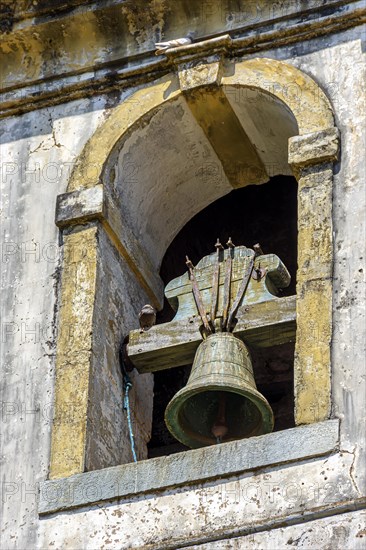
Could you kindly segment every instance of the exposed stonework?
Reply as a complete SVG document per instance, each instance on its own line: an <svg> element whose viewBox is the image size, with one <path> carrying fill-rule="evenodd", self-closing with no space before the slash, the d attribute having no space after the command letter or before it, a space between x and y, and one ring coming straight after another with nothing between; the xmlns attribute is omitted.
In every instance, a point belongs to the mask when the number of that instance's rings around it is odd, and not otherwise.
<svg viewBox="0 0 366 550"><path fill-rule="evenodd" d="M302 136L296 136L289 139L289 164L295 167L303 167L308 165L317 164L321 162L332 162L338 160L339 144L339 133L337 128L329 128L329 129L319 132Z"/></svg>

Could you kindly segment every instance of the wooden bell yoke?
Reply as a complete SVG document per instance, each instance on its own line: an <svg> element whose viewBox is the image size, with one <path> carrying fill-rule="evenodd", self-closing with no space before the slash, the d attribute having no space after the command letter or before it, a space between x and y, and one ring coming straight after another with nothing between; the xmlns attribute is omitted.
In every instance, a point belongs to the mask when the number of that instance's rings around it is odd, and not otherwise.
<svg viewBox="0 0 366 550"><path fill-rule="evenodd" d="M129 339L126 351L129 360L139 373L153 372L194 363L194 357L198 347L209 334L217 332L231 332L245 343L253 347L268 347L294 341L296 333L296 296L277 298L279 291L290 284L290 276L287 269L278 256L271 254L263 254L259 245L253 246L254 250L241 246L235 247L229 239L228 248L224 250L220 243L216 243L216 252L201 259L195 268L187 258L188 272L172 280L165 288L165 294L170 304L176 312L174 319L170 322L154 326L145 332L134 330L129 333Z"/></svg>

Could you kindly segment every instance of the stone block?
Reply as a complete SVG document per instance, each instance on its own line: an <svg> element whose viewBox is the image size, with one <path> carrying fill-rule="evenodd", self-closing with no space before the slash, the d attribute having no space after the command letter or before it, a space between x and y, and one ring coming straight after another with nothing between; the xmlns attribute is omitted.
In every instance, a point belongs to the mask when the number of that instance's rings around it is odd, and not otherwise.
<svg viewBox="0 0 366 550"><path fill-rule="evenodd" d="M154 493L168 488L194 484L207 480L228 477L264 466L287 463L306 458L317 457L331 453L338 445L339 420L331 420L321 423L282 431L257 437L235 441L167 456L82 474L75 475L63 480L47 481L41 484L39 512L45 514L74 507L89 505L93 502L148 493ZM89 487L94 487L95 491L88 491Z"/></svg>
<svg viewBox="0 0 366 550"><path fill-rule="evenodd" d="M293 137L289 139L289 164L296 166L304 166L327 162L337 161L339 149L339 133L337 127L332 127L325 130L308 134Z"/></svg>
<svg viewBox="0 0 366 550"><path fill-rule="evenodd" d="M222 72L221 61L219 60L208 62L189 62L179 65L178 72L181 91L185 91L202 86L215 85L219 85L221 80Z"/></svg>
<svg viewBox="0 0 366 550"><path fill-rule="evenodd" d="M323 420L329 417L331 404L330 357L332 302L332 285L330 279L299 282L297 286L297 331L294 368L295 384L295 420L297 424L311 423Z"/></svg>
<svg viewBox="0 0 366 550"><path fill-rule="evenodd" d="M103 186L99 184L93 187L82 189L67 193L62 194L57 197L56 212L56 217L55 222L59 227L63 227L80 223L93 219L100 219L103 215Z"/></svg>

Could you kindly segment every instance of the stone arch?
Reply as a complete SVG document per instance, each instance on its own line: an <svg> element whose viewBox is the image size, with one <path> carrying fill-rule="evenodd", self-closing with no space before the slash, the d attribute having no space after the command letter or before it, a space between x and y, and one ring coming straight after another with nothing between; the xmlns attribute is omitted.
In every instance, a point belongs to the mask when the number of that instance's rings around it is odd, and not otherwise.
<svg viewBox="0 0 366 550"><path fill-rule="evenodd" d="M114 449L106 449L106 437L110 447L119 445L124 427L121 415L112 424L108 407L108 391L117 402L122 391L118 363L118 347L121 336L136 326L136 304L126 305L120 296L119 306L125 310L121 320L116 312L112 320L108 311L116 308L104 283L108 275L115 294L119 292L113 277L121 276L123 292L136 292L141 300L148 300L159 306L163 293L158 271L159 263L146 253L148 248L132 230L126 220L106 175L108 160L120 141L129 138L141 120L176 102L187 100L193 113L202 90L209 90L216 94L214 107L228 101L223 95L228 88L245 88L273 98L275 107L287 111L298 128L288 127L288 161L299 183L299 215L298 236L299 248L297 290L297 338L295 360L296 424L312 423L328 418L330 413L330 376L332 225L331 221L332 165L338 154L338 136L330 103L318 85L309 77L289 64L264 58L225 64L219 58L176 62L178 76L170 75L132 94L124 103L114 108L86 145L72 173L67 193L58 197L56 221L60 228L65 228L62 288L59 324L63 326L72 322L73 330L72 339L66 331L60 331L57 343L56 386L56 419L53 428L50 477L62 477L86 470L107 467L121 462L121 455ZM248 181L247 173L238 183L235 174L230 174L230 164L233 158L229 156L223 164L225 177L229 182L227 188L262 182L269 175L259 170L255 181ZM72 426L61 417L66 403L75 401L75 383L80 388ZM248 143L249 163L261 167L261 160L246 135L238 133L243 145ZM152 391L149 381L140 384L138 377L135 386L135 399L138 407L139 393ZM135 422L141 427L142 441L148 429L149 419L136 417ZM83 302L82 315L72 306ZM214 153L220 156L221 150L212 143ZM230 112L235 125L239 114ZM113 378L115 387L106 387ZM314 249L320 253L314 258ZM130 272L124 272L126 263ZM122 460L128 461L128 452Z"/></svg>
<svg viewBox="0 0 366 550"><path fill-rule="evenodd" d="M271 59L260 58L238 62L227 70L219 68L217 73L223 72L223 76L218 76L219 86L224 92L220 93L212 110L219 107L223 100L233 109L233 116L240 118L240 105L235 105L232 96L234 90L244 90L272 100L278 107L277 118L292 118L297 129L288 131L288 137L324 131L333 125L333 115L329 101L317 84L309 77L289 64ZM164 110L177 103L191 103L190 107L199 111L202 107L202 101L195 105L195 100L190 101L189 95L192 90L186 90L181 81L184 68L178 66L178 75L168 75L149 86L133 93L121 104L111 110L107 119L96 131L86 145L76 163L69 182L68 192L74 192L102 185L106 196L103 200L108 203L108 181L106 177L106 165L112 153L123 140L140 131L140 127L156 113ZM135 231L137 216L133 214L135 227L128 226L125 219L121 220L117 212L121 208L114 196L109 202L114 204L113 212L114 223L104 222L110 233L118 244L120 251L156 305L162 300L162 285L157 272L162 253L175 235L172 227L164 238L162 228L154 228L156 241L161 242L161 250L155 251L151 241L140 247L141 237ZM238 187L251 183L260 183L269 180L261 162L257 162L256 153L253 149L245 161L244 168L249 164L251 169L248 177L240 177L237 183L235 175L228 174L227 190L222 189L215 194L213 190L208 190L205 198L203 191L206 186L199 178L195 185L203 197L185 209L193 215L233 187ZM224 171L230 171L227 165L235 166L240 162L239 154L234 158L228 157ZM287 138L283 144L283 154L282 165L288 165ZM175 233L189 220L177 216ZM241 149L251 148L250 140L244 136ZM151 175L143 181L134 182L135 187L144 188ZM142 269L136 266L135 257L144 257ZM212 163L221 166L223 160L213 155L211 159ZM211 91L217 90L216 82L212 87L211 82L205 82ZM255 149L262 149L263 143L256 142ZM143 212L146 218L151 216L151 212ZM251 108L242 114L241 122ZM170 202L173 217L174 202ZM193 196L193 182L189 193ZM140 232L147 234L140 226ZM256 136L250 136L254 142ZM123 208L127 210L125 200ZM188 190L187 182L184 187Z"/></svg>
<svg viewBox="0 0 366 550"><path fill-rule="evenodd" d="M333 126L334 118L330 102L316 82L310 77L298 69L287 63L267 58L259 58L235 63L234 74L222 77L221 86L242 86L259 90L274 96L287 105L288 109L292 112L297 122L299 135L323 131ZM170 74L152 84L133 93L121 104L111 109L108 118L96 131L85 146L77 161L68 185L68 192L91 187L99 183L104 183L100 179L105 162L116 143L126 131L130 131L142 116L176 98L182 94L177 76ZM95 177L90 177L89 167L95 167Z"/></svg>
<svg viewBox="0 0 366 550"><path fill-rule="evenodd" d="M244 86L261 90L274 96L287 105L297 121L299 135L303 135L323 131L333 126L334 118L331 105L326 95L315 81L303 72L288 63L267 58L257 58L235 64L235 74L222 77L222 85Z"/></svg>

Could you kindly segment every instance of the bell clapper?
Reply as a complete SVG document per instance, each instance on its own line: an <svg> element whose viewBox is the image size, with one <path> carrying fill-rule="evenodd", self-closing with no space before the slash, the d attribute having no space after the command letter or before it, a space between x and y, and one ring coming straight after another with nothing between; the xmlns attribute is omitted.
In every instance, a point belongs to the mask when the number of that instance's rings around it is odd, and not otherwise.
<svg viewBox="0 0 366 550"><path fill-rule="evenodd" d="M226 396L224 392L220 392L218 413L215 421L212 427L211 431L216 439L216 443L218 444L222 442L222 438L228 433L228 429L225 418L226 414Z"/></svg>

